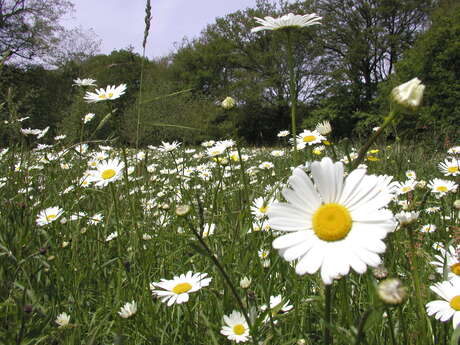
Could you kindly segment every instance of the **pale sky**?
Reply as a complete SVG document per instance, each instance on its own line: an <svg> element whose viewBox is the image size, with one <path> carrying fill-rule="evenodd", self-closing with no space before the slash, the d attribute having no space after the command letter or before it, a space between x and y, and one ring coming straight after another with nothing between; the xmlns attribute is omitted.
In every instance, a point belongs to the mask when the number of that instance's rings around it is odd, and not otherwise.
<svg viewBox="0 0 460 345"><path fill-rule="evenodd" d="M149 59L169 54L174 48L174 42L181 42L184 36L190 38L197 37L207 24L213 23L216 17L221 17L236 11L255 6L256 0L151 0L152 12L152 18L150 31L148 39L146 55ZM68 27L81 25L85 29L92 28L102 41L101 53L109 54L112 50L126 48L130 45L134 46L136 52L142 53L142 43L145 25L145 0L73 0L75 7L74 18L65 20L64 25Z"/></svg>

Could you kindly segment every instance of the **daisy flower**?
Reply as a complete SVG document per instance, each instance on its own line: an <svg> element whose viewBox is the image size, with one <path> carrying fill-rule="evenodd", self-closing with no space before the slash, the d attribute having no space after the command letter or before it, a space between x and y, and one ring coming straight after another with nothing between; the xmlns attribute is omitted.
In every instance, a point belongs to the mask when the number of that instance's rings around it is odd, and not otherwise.
<svg viewBox="0 0 460 345"><path fill-rule="evenodd" d="M394 189L396 193L396 194L400 195L405 194L414 190L415 190L416 184L418 183L414 180L410 179L403 182L396 182L394 185Z"/></svg>
<svg viewBox="0 0 460 345"><path fill-rule="evenodd" d="M267 201L263 201L265 200L261 197L259 197L255 199L254 199L253 203L251 207L251 212L257 219L261 219L267 215L269 205L274 201L271 199Z"/></svg>
<svg viewBox="0 0 460 345"><path fill-rule="evenodd" d="M96 80L90 78L86 78L82 79L78 78L72 81L74 81L74 86L96 86Z"/></svg>
<svg viewBox="0 0 460 345"><path fill-rule="evenodd" d="M321 122L316 125L315 130L322 135L326 135L330 133L331 133L332 129L329 121L326 120L326 121Z"/></svg>
<svg viewBox="0 0 460 345"><path fill-rule="evenodd" d="M111 85L107 86L106 89L102 88L95 90L95 93L87 91L84 97L87 103L93 103L101 101L117 99L125 93L127 88L126 84L121 84L115 88L115 85L111 86Z"/></svg>
<svg viewBox="0 0 460 345"><path fill-rule="evenodd" d="M281 295L276 295L278 296L270 296L270 304L269 308L272 314L272 317L276 317L277 314L287 313L289 311L293 309L293 306L289 304L290 302L289 300L287 301L283 304L283 299ZM266 311L267 309L267 305L265 304L260 307L261 311ZM268 322L269 320L269 316L267 315L264 320L264 322Z"/></svg>
<svg viewBox="0 0 460 345"><path fill-rule="evenodd" d="M454 330L460 323L460 280L456 280L446 281L430 286L430 289L443 299L429 302L426 305L427 312L429 316L433 316L438 320L445 322L452 318Z"/></svg>
<svg viewBox="0 0 460 345"><path fill-rule="evenodd" d="M170 152L176 150L181 144L182 143L178 142L175 141L171 143L162 141L162 146L161 144L158 148L159 151L164 152Z"/></svg>
<svg viewBox="0 0 460 345"><path fill-rule="evenodd" d="M460 264L458 252L460 248L456 248L450 245L447 251L443 248L439 248L440 255L435 255L435 260L429 263L435 266L435 271L444 276L444 267L446 267L447 273L447 280L458 279L460 276Z"/></svg>
<svg viewBox="0 0 460 345"><path fill-rule="evenodd" d="M442 197L449 192L455 192L457 188L457 184L452 181L435 178L429 182L427 186L431 189L432 193L434 193L438 198Z"/></svg>
<svg viewBox="0 0 460 345"><path fill-rule="evenodd" d="M289 135L291 133L287 130L284 130L280 131L277 135L277 137L285 137Z"/></svg>
<svg viewBox="0 0 460 345"><path fill-rule="evenodd" d="M292 188L286 188L281 192L288 203L275 203L270 206L268 213L270 228L288 233L273 240L273 246L286 261L298 260L295 273L302 275L306 273L313 274L320 270L322 279L325 284L331 284L334 278L348 274L351 267L359 274L365 273L367 266L376 267L382 262L378 254L385 252L383 240L389 232L394 231L396 224L392 212L385 208L392 198L390 187L391 178L384 176L366 175L366 169L355 169L344 179L344 168L341 162L333 163L330 158L325 157L320 162L316 161L310 165L314 183L302 169L296 167L288 182Z"/></svg>
<svg viewBox="0 0 460 345"><path fill-rule="evenodd" d="M400 226L406 225L411 223L417 220L419 216L419 212L402 211L396 214L395 213L395 217L399 222Z"/></svg>
<svg viewBox="0 0 460 345"><path fill-rule="evenodd" d="M421 232L426 233L430 233L434 232L437 228L436 225L432 224L427 224L423 226L422 227L420 230Z"/></svg>
<svg viewBox="0 0 460 345"><path fill-rule="evenodd" d="M51 207L41 211L37 216L36 220L36 224L39 226L44 226L49 224L56 220L61 216L64 211L60 207L56 206L55 207Z"/></svg>
<svg viewBox="0 0 460 345"><path fill-rule="evenodd" d="M137 303L133 300L132 302L128 302L122 307L118 313L122 318L128 318L134 315L137 311Z"/></svg>
<svg viewBox="0 0 460 345"><path fill-rule="evenodd" d="M70 317L67 313L63 312L64 313L59 314L56 319L55 321L58 326L60 327L64 327L68 326L70 321Z"/></svg>
<svg viewBox="0 0 460 345"><path fill-rule="evenodd" d="M305 15L294 15L293 12L278 18L274 18L269 16L264 17L264 19L259 18L255 16L255 19L260 26L254 28L250 31L253 33L266 30L277 30L285 28L294 27L305 27L310 26L321 23L319 22L322 18L314 13Z"/></svg>
<svg viewBox="0 0 460 345"><path fill-rule="evenodd" d="M88 123L89 122L94 118L95 114L93 113L89 113L85 115L82 120L83 120L84 124Z"/></svg>
<svg viewBox="0 0 460 345"><path fill-rule="evenodd" d="M249 332L249 327L244 317L241 313L237 311L233 311L230 315L224 315L223 319L225 324L221 330L221 334L225 335L229 340L234 341L238 343L247 341L250 339Z"/></svg>
<svg viewBox="0 0 460 345"><path fill-rule="evenodd" d="M460 160L458 159L453 158L451 159L447 159L443 162L439 163L438 166L439 170L446 176L458 176L460 173Z"/></svg>
<svg viewBox="0 0 460 345"><path fill-rule="evenodd" d="M304 130L303 132L298 135L296 140L297 140L298 145L300 144L307 145L305 144L311 145L320 143L324 140L326 140L327 139L318 132L319 131L313 130L315 131Z"/></svg>
<svg viewBox="0 0 460 345"><path fill-rule="evenodd" d="M97 165L96 170L89 171L88 180L90 182L95 183L95 186L100 187L104 187L108 185L108 183L121 179L124 167L124 163L119 161L118 159L109 159L109 160L101 162Z"/></svg>
<svg viewBox="0 0 460 345"><path fill-rule="evenodd" d="M447 151L448 154L453 155L459 155L460 153L460 146L455 146L451 148Z"/></svg>
<svg viewBox="0 0 460 345"><path fill-rule="evenodd" d="M208 286L212 279L213 278L207 278L207 273L193 273L189 271L185 274L181 274L180 276L176 276L171 280L161 279L161 282L151 282L150 287L152 294L161 298L161 302L165 303L169 306L173 305L174 303L179 304L189 301L189 294L197 291L204 287ZM158 290L155 288L161 288Z"/></svg>

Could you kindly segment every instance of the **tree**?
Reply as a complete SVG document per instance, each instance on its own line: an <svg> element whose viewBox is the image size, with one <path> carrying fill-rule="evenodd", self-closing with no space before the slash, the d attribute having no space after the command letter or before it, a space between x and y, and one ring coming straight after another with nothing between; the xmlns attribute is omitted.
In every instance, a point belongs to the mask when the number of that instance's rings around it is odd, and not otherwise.
<svg viewBox="0 0 460 345"><path fill-rule="evenodd" d="M328 77L323 85L325 98L321 107L336 110L339 118L346 119L351 129L358 118L350 118L355 114L371 111L371 103L376 95L379 83L387 79L394 70L394 65L402 56L405 50L412 46L416 38L426 27L428 23L428 16L435 0L318 0L316 3L323 18L319 43L325 47L325 53L322 60L328 71ZM335 99L340 103L334 104L328 104Z"/></svg>
<svg viewBox="0 0 460 345"><path fill-rule="evenodd" d="M68 0L0 0L0 56L8 55L12 57L29 60L35 57L41 57L45 55L49 52L50 47L56 44L58 38L57 35L63 29L58 20L65 14L73 9L73 4Z"/></svg>

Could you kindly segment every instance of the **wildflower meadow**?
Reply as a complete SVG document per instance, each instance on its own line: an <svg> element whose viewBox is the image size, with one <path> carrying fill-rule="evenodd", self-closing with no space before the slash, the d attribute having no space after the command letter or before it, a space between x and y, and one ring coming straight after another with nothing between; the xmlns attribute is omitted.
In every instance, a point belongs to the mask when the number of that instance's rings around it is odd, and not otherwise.
<svg viewBox="0 0 460 345"><path fill-rule="evenodd" d="M48 125L38 129L28 127L26 117L12 111L8 124L20 139L0 150L0 190L2 194L0 216L0 345L109 345L230 344L279 345L360 344L365 345L460 344L460 320L460 144L455 137L443 148L393 136L400 120L417 115L431 86L416 75L389 90L387 114L359 140L334 136L336 123L326 118L310 127L299 125L299 95L292 92L289 99L290 126L273 134L273 146L249 146L234 131L190 145L179 139L144 145L121 144L113 137L95 139L94 134L119 115L117 108L130 89L126 83L102 85L89 74L74 80L72 85L91 112L81 113L71 142L64 133L50 134ZM293 89L299 82L293 60L292 32L321 26L323 17L316 13L302 14L287 13L277 17L254 18L251 35L285 34L287 83ZM237 97L227 96L214 106L228 115L241 105ZM135 124L137 135L144 128L141 115ZM123 123L115 121L119 132Z"/></svg>

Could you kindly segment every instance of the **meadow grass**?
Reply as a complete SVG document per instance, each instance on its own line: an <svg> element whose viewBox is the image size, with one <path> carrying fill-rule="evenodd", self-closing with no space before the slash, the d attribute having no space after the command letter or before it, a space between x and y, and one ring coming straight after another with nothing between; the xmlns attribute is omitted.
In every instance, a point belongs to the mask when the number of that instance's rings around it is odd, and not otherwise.
<svg viewBox="0 0 460 345"><path fill-rule="evenodd" d="M377 148L377 161L366 161L368 174L391 175L395 181L407 181L406 171L415 170L417 187L408 193L396 195L390 207L395 214L405 208L420 212L419 219L406 227L400 226L385 239L387 250L382 256L384 265L377 272L370 267L362 276L353 272L335 281L327 290L318 274L299 276L288 262L284 261L272 247L272 241L280 234L270 229L265 217L257 218L251 207L256 198L281 200L280 191L291 174L292 153L285 149L282 157L273 157L268 149L239 148L239 157L234 146L211 158L204 147L162 146L139 150L101 147L93 143L86 152L81 153L56 141L54 145L31 151L12 147L1 156L2 193L3 197L0 238L0 339L3 344L217 344L231 343L221 332L223 317L235 310L245 313L251 324L249 344L323 344L325 327L330 333L330 344L448 344L453 331L452 323L443 323L427 316L424 305L439 298L428 287L445 279L430 263L440 252L432 244L457 245L459 224L458 210L453 206L459 192L450 192L438 199L424 183L436 177L451 180L458 177L444 177L436 167L448 154L414 144L389 143ZM188 271L206 273L213 281L190 295L187 302L168 306L151 292L150 283L172 278ZM109 158L117 160L123 165L118 179L97 188L94 182L82 185L82 176ZM407 299L393 305L386 304L377 296L377 286L384 277L399 278L407 290ZM64 213L52 217L42 227L36 223L41 211L54 206L61 208ZM119 315L121 307L131 301L137 302L137 311L125 319ZM335 145L334 154L328 145L322 155L346 157L343 147ZM303 162L321 159L308 149L301 152ZM330 323L325 322L325 299L330 296ZM270 297L282 295L282 302L269 309ZM434 223L436 232L422 233L421 226ZM69 322L55 323L61 312L70 316ZM239 286L244 276L251 280L249 286ZM262 162L272 162L272 168L259 168ZM430 207L439 207L439 211L428 213ZM283 304L294 306L284 313Z"/></svg>

